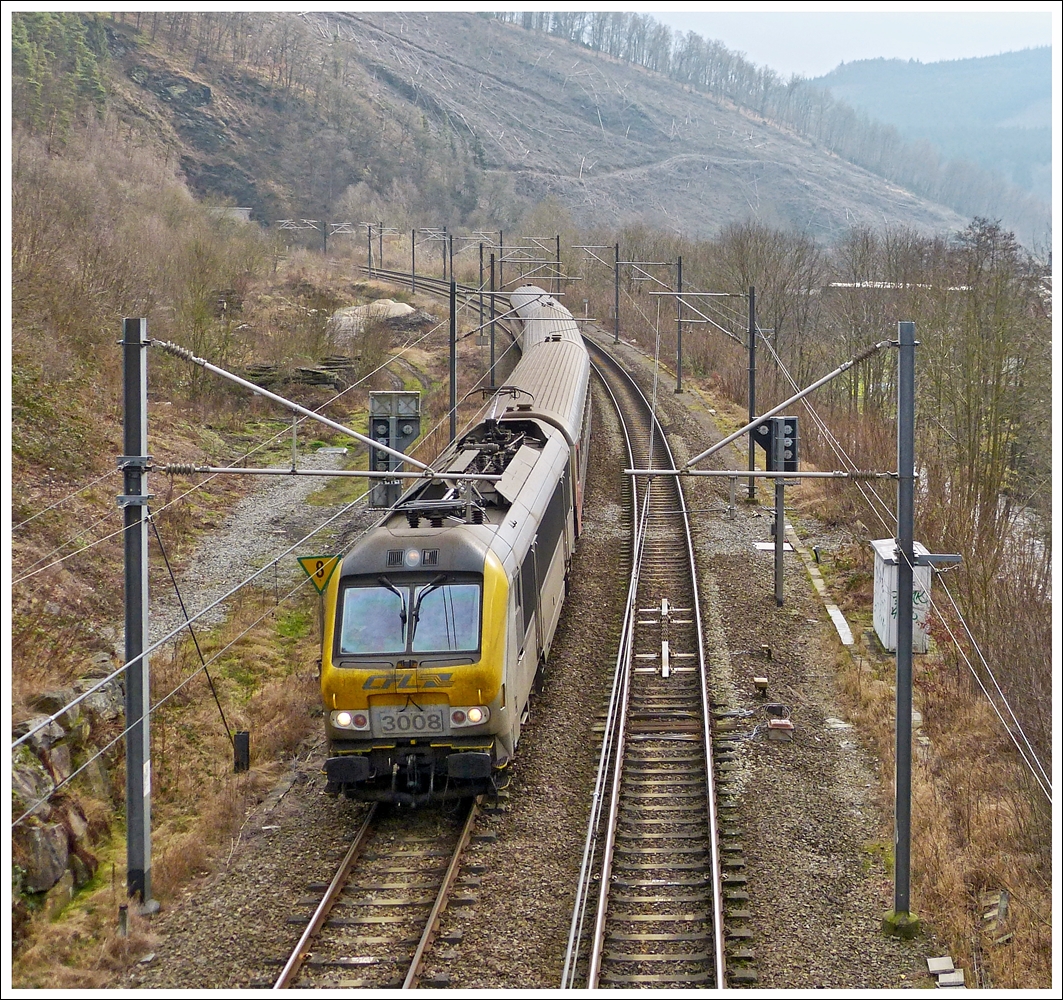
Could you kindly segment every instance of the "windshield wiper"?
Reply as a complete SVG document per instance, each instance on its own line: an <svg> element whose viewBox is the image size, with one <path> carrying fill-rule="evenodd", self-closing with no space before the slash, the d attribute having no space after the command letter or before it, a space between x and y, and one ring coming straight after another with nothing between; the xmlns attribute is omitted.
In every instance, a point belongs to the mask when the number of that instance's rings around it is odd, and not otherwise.
<svg viewBox="0 0 1063 1000"><path fill-rule="evenodd" d="M425 588L420 591L414 602L411 617L412 622L411 627L411 641L416 630L421 604L425 596L443 584L447 579L447 573L442 573L434 577Z"/></svg>
<svg viewBox="0 0 1063 1000"><path fill-rule="evenodd" d="M401 604L401 609L399 613L401 623L404 630L407 623L407 614L405 597L401 591L394 586L386 576L381 575L377 578L379 583L399 597Z"/></svg>

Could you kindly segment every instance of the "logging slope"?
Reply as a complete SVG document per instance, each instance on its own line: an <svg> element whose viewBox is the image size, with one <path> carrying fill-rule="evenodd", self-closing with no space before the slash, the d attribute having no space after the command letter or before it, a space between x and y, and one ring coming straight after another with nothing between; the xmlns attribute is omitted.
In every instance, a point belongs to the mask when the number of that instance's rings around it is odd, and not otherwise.
<svg viewBox="0 0 1063 1000"><path fill-rule="evenodd" d="M467 14L390 14L317 16L321 45L326 36L354 41L383 101L416 104L436 120L445 119L477 149L488 172L506 175L521 200L556 196L580 224L642 222L705 237L732 221L754 218L769 224L829 234L856 224L910 224L925 231L953 230L963 222L952 210L923 200L797 136L648 71L541 34Z"/></svg>
<svg viewBox="0 0 1063 1000"><path fill-rule="evenodd" d="M482 14L276 14L127 16L109 22L120 118L156 133L171 147L195 192L250 206L262 223L291 216L388 220L402 207L415 224L508 225L549 195L557 199L581 227L645 224L707 239L729 223L750 219L828 239L856 224L909 226L929 234L957 230L969 221L836 156L828 148L648 70Z"/></svg>

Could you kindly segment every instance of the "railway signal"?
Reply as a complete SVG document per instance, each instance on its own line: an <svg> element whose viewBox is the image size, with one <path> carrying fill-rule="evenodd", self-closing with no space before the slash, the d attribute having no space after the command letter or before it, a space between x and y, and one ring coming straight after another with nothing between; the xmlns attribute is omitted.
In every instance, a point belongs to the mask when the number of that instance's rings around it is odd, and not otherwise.
<svg viewBox="0 0 1063 1000"><path fill-rule="evenodd" d="M396 451L406 453L420 434L420 392L375 391L369 393L369 433L375 442ZM374 482L370 496L370 505L374 507L391 507L398 500L401 489L399 480L384 479ZM370 470L376 472L391 472L401 470L403 464L400 458L380 448L373 447L370 451Z"/></svg>
<svg viewBox="0 0 1063 1000"><path fill-rule="evenodd" d="M784 417L773 417L757 426L753 437L757 445L765 450L765 471L798 472L798 419L795 415ZM777 464L776 453L776 444L782 444L781 467Z"/></svg>

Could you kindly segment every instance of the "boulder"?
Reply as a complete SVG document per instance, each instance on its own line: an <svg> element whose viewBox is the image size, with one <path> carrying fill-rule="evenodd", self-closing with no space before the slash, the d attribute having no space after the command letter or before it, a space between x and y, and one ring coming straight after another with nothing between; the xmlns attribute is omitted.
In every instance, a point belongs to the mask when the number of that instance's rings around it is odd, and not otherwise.
<svg viewBox="0 0 1063 1000"><path fill-rule="evenodd" d="M125 709L124 690L119 678L114 678L85 698L79 705L95 726L123 716ZM77 694L81 694L89 690L95 685L99 683L99 679L87 678L75 682L74 687Z"/></svg>
<svg viewBox="0 0 1063 1000"><path fill-rule="evenodd" d="M32 734L24 745L38 751L47 749L64 737L67 733L58 722L50 719L49 715L39 715L19 723L13 727L13 732L16 737L21 737L32 732Z"/></svg>
<svg viewBox="0 0 1063 1000"><path fill-rule="evenodd" d="M14 857L22 872L22 889L32 892L44 892L56 885L66 872L69 859L69 836L65 825L58 823L37 823L31 818L14 827L12 835Z"/></svg>
<svg viewBox="0 0 1063 1000"><path fill-rule="evenodd" d="M66 741L52 745L49 749L42 751L42 755L57 785L65 781L73 774L73 767L70 747Z"/></svg>
<svg viewBox="0 0 1063 1000"><path fill-rule="evenodd" d="M81 717L81 704L66 708L78 693L72 688L65 688L41 693L32 700L32 705L37 711L49 716L57 715L56 721L66 730L70 730L76 727Z"/></svg>
<svg viewBox="0 0 1063 1000"><path fill-rule="evenodd" d="M89 831L89 823L80 806L74 800L69 800L63 803L63 819L72 839L75 843L86 839Z"/></svg>
<svg viewBox="0 0 1063 1000"><path fill-rule="evenodd" d="M110 775L103 755L92 757L86 761L79 775L79 780L86 782L93 796L101 800L108 800L111 794Z"/></svg>
<svg viewBox="0 0 1063 1000"><path fill-rule="evenodd" d="M45 820L51 817L51 805L45 800L55 789L55 782L47 768L28 745L24 744L17 749L12 757L12 767L11 774L13 819L17 819L28 809L34 806L32 816Z"/></svg>

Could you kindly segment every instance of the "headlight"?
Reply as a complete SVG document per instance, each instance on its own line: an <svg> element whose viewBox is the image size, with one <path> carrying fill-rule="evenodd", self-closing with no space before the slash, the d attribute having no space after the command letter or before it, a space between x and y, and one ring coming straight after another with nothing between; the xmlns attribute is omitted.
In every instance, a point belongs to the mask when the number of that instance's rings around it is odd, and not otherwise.
<svg viewBox="0 0 1063 1000"><path fill-rule="evenodd" d="M465 708L455 708L451 710L450 722L452 727L457 728L480 725L488 721L490 717L490 710L484 706L473 706Z"/></svg>
<svg viewBox="0 0 1063 1000"><path fill-rule="evenodd" d="M367 713L341 710L330 712L330 719L333 727L342 729L365 730L369 729L369 719Z"/></svg>

